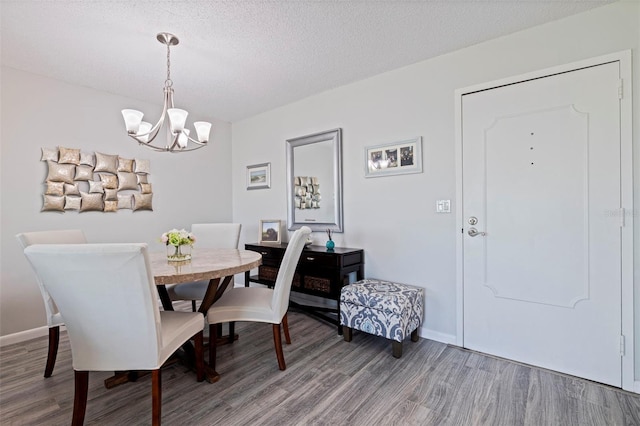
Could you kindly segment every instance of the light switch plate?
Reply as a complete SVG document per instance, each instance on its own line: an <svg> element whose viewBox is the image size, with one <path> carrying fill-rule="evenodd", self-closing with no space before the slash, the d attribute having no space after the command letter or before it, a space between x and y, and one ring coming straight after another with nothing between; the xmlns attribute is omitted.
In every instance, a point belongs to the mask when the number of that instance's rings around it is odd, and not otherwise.
<svg viewBox="0 0 640 426"><path fill-rule="evenodd" d="M449 200L437 200L436 205L436 212L439 213L450 213L451 211L451 201Z"/></svg>

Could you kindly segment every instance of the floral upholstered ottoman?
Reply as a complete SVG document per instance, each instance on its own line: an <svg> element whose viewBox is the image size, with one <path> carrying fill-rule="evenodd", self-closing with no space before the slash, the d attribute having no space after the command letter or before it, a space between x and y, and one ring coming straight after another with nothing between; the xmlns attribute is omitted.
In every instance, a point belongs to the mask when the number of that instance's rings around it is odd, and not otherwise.
<svg viewBox="0 0 640 426"><path fill-rule="evenodd" d="M344 341L350 342L352 338L352 328L371 334L384 337L392 341L393 355L396 359L402 356L402 343L406 336L411 334L411 341L418 342L418 329L423 319L423 302L424 292L422 288L386 281L371 279L365 279L343 287L341 291L340 304L340 323L343 328Z"/></svg>

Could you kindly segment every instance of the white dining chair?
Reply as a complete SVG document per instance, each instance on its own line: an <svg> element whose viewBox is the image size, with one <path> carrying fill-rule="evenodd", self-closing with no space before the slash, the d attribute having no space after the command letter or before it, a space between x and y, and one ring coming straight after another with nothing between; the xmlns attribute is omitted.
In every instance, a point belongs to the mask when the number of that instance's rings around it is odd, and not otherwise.
<svg viewBox="0 0 640 426"><path fill-rule="evenodd" d="M193 337L195 342L195 362L198 382L204 380L203 339L204 318L202 313L167 311L159 311L156 288L150 267L146 244L90 244L40 245L36 244L28 247L23 251L47 291L51 294L64 318L70 341L75 381L75 389L72 425L83 425L87 401L89 371L103 371L150 370L152 375L152 425L159 425L161 417L161 366L182 345Z"/></svg>
<svg viewBox="0 0 640 426"><path fill-rule="evenodd" d="M64 325L64 321L55 303L38 278L37 282L44 303L47 323L49 329L48 344L48 352L44 375L46 379L51 376L56 362L60 332L60 326ZM76 244L87 243L86 238L82 230L78 229L71 229L67 230L61 230L30 232L17 234L16 237L23 249L34 244Z"/></svg>
<svg viewBox="0 0 640 426"><path fill-rule="evenodd" d="M241 224L237 223L206 223L202 224L193 224L190 232L196 236L196 248L222 248L237 249L241 230ZM176 285L171 285L167 286L167 290L172 301L189 300L192 302L192 310L196 312L196 301L202 300L206 292L209 283L208 279L194 282ZM234 282L232 280L229 285L232 287Z"/></svg>
<svg viewBox="0 0 640 426"><path fill-rule="evenodd" d="M284 330L286 344L291 343L288 327L287 314L290 292L296 267L308 236L311 232L309 227L303 226L294 233L287 247L276 278L274 288L256 287L243 287L233 288L223 294L209 309L207 313L210 334L209 343L209 364L215 369L217 331L216 324L227 322L243 321L272 323L274 345L280 370L286 369L281 340L281 323Z"/></svg>

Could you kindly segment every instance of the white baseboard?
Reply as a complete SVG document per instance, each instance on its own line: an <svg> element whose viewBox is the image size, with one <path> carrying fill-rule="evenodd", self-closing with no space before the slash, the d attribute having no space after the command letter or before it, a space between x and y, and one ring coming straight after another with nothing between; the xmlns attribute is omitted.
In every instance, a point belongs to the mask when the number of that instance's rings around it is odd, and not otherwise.
<svg viewBox="0 0 640 426"><path fill-rule="evenodd" d="M633 392L639 394L640 394L640 381L636 380L634 383L634 385Z"/></svg>
<svg viewBox="0 0 640 426"><path fill-rule="evenodd" d="M0 348L12 344L19 343L39 337L48 336L49 327L47 326L40 327L15 333L3 336L0 336Z"/></svg>
<svg viewBox="0 0 640 426"><path fill-rule="evenodd" d="M420 337L436 341L447 344L451 344L456 345L456 339L455 335L448 334L436 331L423 327L421 327L420 332Z"/></svg>

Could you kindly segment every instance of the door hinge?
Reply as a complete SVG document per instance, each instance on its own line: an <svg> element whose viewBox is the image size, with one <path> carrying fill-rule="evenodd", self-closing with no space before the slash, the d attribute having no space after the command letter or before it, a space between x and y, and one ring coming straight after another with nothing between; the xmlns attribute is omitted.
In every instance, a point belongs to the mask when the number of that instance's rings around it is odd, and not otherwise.
<svg viewBox="0 0 640 426"><path fill-rule="evenodd" d="M622 99L623 97L623 80L621 79L619 79L618 86L618 95L619 99Z"/></svg>
<svg viewBox="0 0 640 426"><path fill-rule="evenodd" d="M620 338L620 355L623 356L625 355L625 339L624 335L621 335Z"/></svg>

